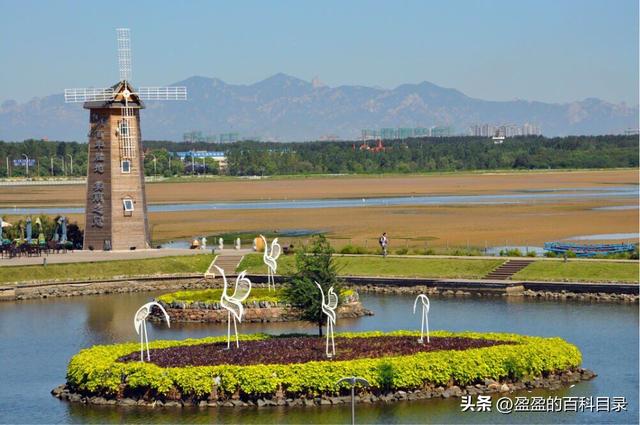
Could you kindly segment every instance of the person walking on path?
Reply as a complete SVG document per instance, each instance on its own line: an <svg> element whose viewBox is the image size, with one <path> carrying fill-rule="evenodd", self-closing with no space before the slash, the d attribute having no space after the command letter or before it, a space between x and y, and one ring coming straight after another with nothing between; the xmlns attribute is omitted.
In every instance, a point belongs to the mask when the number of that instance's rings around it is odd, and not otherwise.
<svg viewBox="0 0 640 425"><path fill-rule="evenodd" d="M386 232L383 232L382 236L380 237L379 242L380 246L381 246L383 258L387 256L388 239L386 235Z"/></svg>

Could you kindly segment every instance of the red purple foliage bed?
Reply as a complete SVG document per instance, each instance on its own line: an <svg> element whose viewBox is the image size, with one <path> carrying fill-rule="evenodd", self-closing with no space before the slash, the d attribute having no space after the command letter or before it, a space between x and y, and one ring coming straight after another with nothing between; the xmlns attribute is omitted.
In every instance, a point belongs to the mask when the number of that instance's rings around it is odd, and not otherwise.
<svg viewBox="0 0 640 425"><path fill-rule="evenodd" d="M301 363L326 360L325 351L325 338L308 336L285 336L262 340L242 341L239 348L234 347L230 350L226 350L226 343L205 344L164 348L151 350L151 362L162 367L209 366L224 364L240 365ZM461 337L432 337L429 343L420 344L414 336L380 336L376 337L353 338L337 337L335 341L337 354L334 360L349 360L363 358L375 358L391 356L411 355L420 352L447 350L463 350L512 343L507 341L497 341L486 339L476 339ZM123 362L139 362L139 352L134 352L117 360Z"/></svg>

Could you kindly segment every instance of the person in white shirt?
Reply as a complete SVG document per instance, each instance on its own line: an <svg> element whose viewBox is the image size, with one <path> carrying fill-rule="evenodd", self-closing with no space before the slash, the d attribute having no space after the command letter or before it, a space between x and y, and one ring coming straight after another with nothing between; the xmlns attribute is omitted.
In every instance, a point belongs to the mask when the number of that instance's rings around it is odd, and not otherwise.
<svg viewBox="0 0 640 425"><path fill-rule="evenodd" d="M388 242L389 242L385 232L384 231L381 237L380 236L379 243L381 247L382 251L383 258L384 257L386 257L387 253Z"/></svg>

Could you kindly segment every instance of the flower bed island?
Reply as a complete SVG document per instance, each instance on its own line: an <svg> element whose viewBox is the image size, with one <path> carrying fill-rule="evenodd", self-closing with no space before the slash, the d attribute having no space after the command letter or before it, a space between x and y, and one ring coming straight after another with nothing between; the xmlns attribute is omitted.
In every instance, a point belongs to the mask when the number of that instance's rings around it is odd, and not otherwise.
<svg viewBox="0 0 640 425"><path fill-rule="evenodd" d="M368 380L372 387L358 389L360 401L381 401L456 396L543 387L554 389L564 384L593 378L595 373L580 368L581 355L577 347L559 338L546 338L504 334L455 333L440 331L431 333L431 343L422 345L417 342L418 332L398 331L389 333L373 332L336 334L337 356L331 361L324 357L324 339L311 336L291 335L271 336L262 334L241 336L240 349L226 350L226 337L151 342L151 363L136 362L139 351L138 343L97 346L80 351L69 363L66 384L53 390L53 395L66 400L98 404L153 405L245 406L338 404L348 401L346 385L336 384L339 379L348 376L359 376Z"/></svg>
<svg viewBox="0 0 640 425"><path fill-rule="evenodd" d="M169 315L172 321L179 322L204 322L221 323L227 321L227 311L220 306L221 289L207 289L205 290L179 291L159 296L156 301L162 305ZM243 304L245 308L242 322L275 322L300 320L300 312L282 301L281 290L271 291L265 288L253 288L248 299ZM341 292L341 303L336 312L339 318L354 318L373 314L364 308L356 291L348 289ZM162 313L157 309L153 309L151 319L157 321L164 321Z"/></svg>

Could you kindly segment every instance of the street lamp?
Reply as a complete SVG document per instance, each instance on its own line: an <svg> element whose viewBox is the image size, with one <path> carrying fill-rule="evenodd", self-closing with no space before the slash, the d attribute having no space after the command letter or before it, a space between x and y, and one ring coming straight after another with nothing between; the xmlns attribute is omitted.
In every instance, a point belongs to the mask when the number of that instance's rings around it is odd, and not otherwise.
<svg viewBox="0 0 640 425"><path fill-rule="evenodd" d="M9 159L10 159L8 155L6 158L7 177L12 177L10 176Z"/></svg>
<svg viewBox="0 0 640 425"><path fill-rule="evenodd" d="M26 161L25 164L26 175L27 179L29 175L29 170L28 165L29 167L29 159L28 155L24 154L21 155L24 156Z"/></svg>
<svg viewBox="0 0 640 425"><path fill-rule="evenodd" d="M205 156L202 157L203 167L203 178L206 174L206 171Z"/></svg>
<svg viewBox="0 0 640 425"><path fill-rule="evenodd" d="M66 177L67 173L65 166L65 161L64 156L61 156L62 168L63 173Z"/></svg>
<svg viewBox="0 0 640 425"><path fill-rule="evenodd" d="M73 173L73 156L70 154L66 154L66 156L70 157L70 170L69 172L72 177Z"/></svg>
<svg viewBox="0 0 640 425"><path fill-rule="evenodd" d="M351 376L353 377L348 377L342 378L336 382L339 384L343 382L348 383L351 387L351 416L352 422L351 420L352 425L355 425L355 385L360 384L365 387L367 387L371 384L365 379L360 377Z"/></svg>

